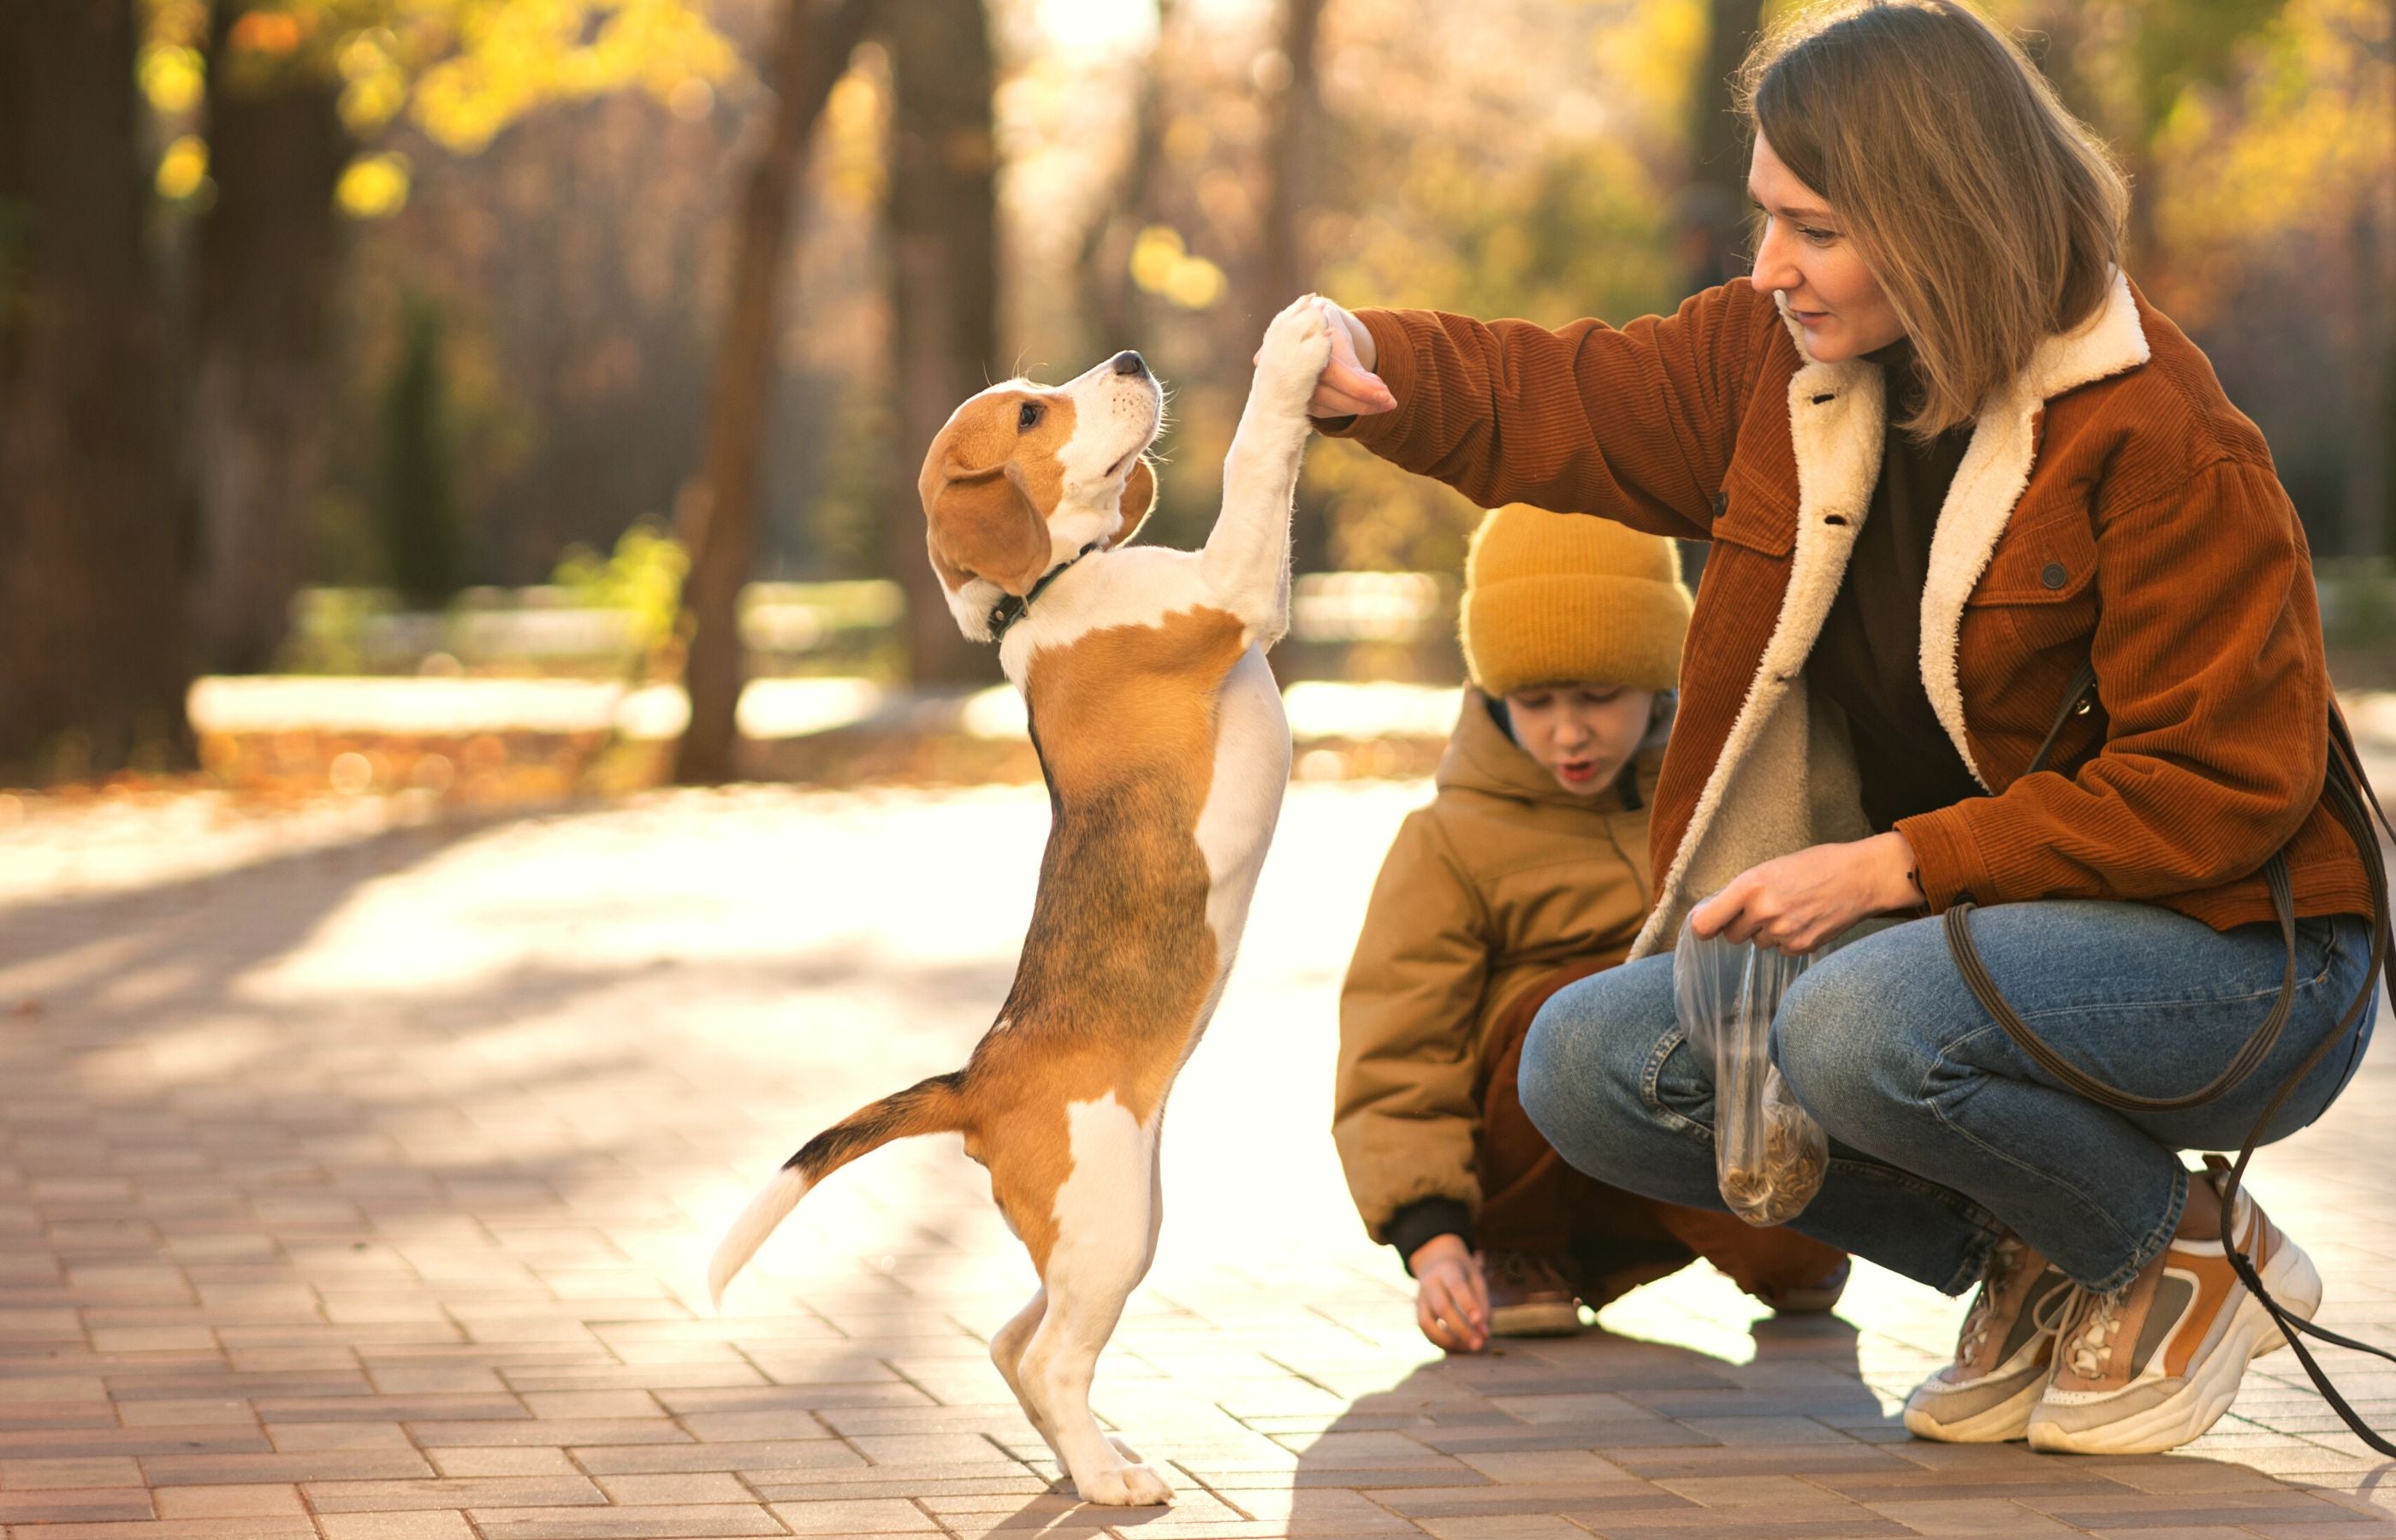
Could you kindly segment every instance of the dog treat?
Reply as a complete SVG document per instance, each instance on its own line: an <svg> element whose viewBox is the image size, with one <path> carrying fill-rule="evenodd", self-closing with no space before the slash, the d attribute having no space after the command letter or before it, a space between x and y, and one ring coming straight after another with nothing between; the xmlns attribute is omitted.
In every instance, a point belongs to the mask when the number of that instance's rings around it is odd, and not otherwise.
<svg viewBox="0 0 2396 1540"><path fill-rule="evenodd" d="M1729 1210L1750 1223L1764 1228L1784 1223L1804 1211L1827 1174L1828 1136L1793 1099L1769 1055L1772 1020L1783 995L1804 969L1811 958L1699 937L1684 923L1675 950L1674 977L1680 1024L1691 1046L1710 1067L1715 1089L1717 1186Z"/></svg>
<svg viewBox="0 0 2396 1540"><path fill-rule="evenodd" d="M1827 1142L1817 1125L1792 1103L1768 1095L1764 1110L1764 1134L1763 1160L1750 1165L1732 1157L1718 1165L1718 1188L1733 1212L1751 1224L1765 1227L1782 1224L1800 1214L1818 1190L1827 1173ZM1770 1092L1780 1092L1776 1071Z"/></svg>

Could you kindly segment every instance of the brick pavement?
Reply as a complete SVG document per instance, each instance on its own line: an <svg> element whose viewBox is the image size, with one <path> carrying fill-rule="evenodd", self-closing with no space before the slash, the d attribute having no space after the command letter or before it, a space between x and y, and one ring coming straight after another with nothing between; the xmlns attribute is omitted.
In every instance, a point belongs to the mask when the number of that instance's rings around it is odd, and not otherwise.
<svg viewBox="0 0 2396 1540"><path fill-rule="evenodd" d="M1381 843L1418 786L1296 787L1232 989L1173 1104L1165 1251L1099 1372L1099 1412L1174 1471L1182 1497L1171 1510L1093 1511L1046 1491L1053 1470L985 1358L985 1338L1030 1293L1030 1269L952 1140L893 1147L813 1194L713 1317L699 1275L719 1226L797 1140L862 1100L959 1060L1003 997L1046 821L1037 789L842 795L764 790L657 795L573 815L410 829L378 803L260 822L208 803L26 818L0 834L0 1514L7 1540L320 1536L331 1540L877 1534L1621 1536L2034 1535L2396 1537L2396 1481L2271 1358L2214 1435L2171 1458L2072 1460L1908 1440L1891 1409L1950 1344L1960 1306L1866 1268L1836 1320L1774 1321L1702 1271L1631 1295L1587 1337L1444 1362L1415 1334L1402 1273L1358 1233L1325 1134L1333 991ZM2396 1066L2382 1053L2322 1126L2259 1159L2254 1186L2324 1267L2332 1321L2396 1340ZM2344 1371L2379 1424L2396 1423L2396 1374Z"/></svg>

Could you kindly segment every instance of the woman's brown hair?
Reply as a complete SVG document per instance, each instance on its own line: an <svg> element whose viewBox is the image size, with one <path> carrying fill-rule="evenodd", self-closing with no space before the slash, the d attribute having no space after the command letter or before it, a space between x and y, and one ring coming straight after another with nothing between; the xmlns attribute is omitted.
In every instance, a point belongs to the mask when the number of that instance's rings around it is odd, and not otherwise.
<svg viewBox="0 0 2396 1540"><path fill-rule="evenodd" d="M1737 95L1742 115L1791 171L1830 206L1879 282L1912 342L1923 392L1902 424L1923 438L1973 419L1991 394L2021 370L2045 335L2073 329L2102 304L2120 257L2128 191L2110 154L2059 100L2040 72L2004 33L1956 0L1847 0L1800 10L1760 42L1741 71Z"/></svg>

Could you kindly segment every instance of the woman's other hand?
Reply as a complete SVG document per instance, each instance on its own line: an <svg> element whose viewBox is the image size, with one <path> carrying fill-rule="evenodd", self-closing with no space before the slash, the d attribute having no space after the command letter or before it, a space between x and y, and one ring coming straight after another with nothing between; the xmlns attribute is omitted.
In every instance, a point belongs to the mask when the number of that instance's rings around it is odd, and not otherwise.
<svg viewBox="0 0 2396 1540"><path fill-rule="evenodd" d="M1814 846L1750 869L1692 911L1691 925L1697 936L1737 943L1750 941L1790 954L1810 952L1861 920L1873 915L1919 908L1925 901L1915 881L1916 859L1905 836L1893 831L1853 843Z"/></svg>
<svg viewBox="0 0 2396 1540"><path fill-rule="evenodd" d="M1489 1310L1486 1284L1479 1261L1458 1235L1446 1232L1425 1242L1407 1259L1418 1281L1417 1315L1421 1331L1430 1341L1449 1352L1477 1352L1487 1345Z"/></svg>
<svg viewBox="0 0 2396 1540"><path fill-rule="evenodd" d="M1377 348L1369 330L1352 314L1332 300L1318 295L1309 297L1322 309L1331 325L1332 352L1307 406L1309 417L1328 418L1380 414L1396 409L1397 401L1384 381L1372 371L1377 362Z"/></svg>

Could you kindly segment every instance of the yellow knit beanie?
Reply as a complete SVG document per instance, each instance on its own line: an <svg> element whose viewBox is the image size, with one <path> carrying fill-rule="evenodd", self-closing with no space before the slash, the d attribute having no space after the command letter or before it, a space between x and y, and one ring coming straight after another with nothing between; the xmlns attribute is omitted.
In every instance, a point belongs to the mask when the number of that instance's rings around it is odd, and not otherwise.
<svg viewBox="0 0 2396 1540"><path fill-rule="evenodd" d="M1670 539L1635 532L1599 516L1556 514L1518 503L1487 513L1473 537L1467 559L1459 627L1468 670L1475 685L1493 697L1537 685L1597 680L1657 690L1674 688L1692 605L1679 577L1678 554Z"/></svg>

